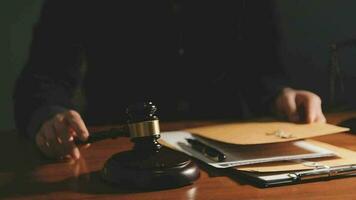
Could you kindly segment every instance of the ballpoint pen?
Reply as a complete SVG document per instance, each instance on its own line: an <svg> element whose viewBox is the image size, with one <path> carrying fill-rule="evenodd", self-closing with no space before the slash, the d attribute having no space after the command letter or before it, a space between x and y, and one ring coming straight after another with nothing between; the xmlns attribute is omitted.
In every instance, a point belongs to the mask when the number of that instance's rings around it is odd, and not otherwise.
<svg viewBox="0 0 356 200"><path fill-rule="evenodd" d="M91 133L86 141L83 141L75 139L75 144L80 145L84 145L89 143L93 143L99 141L107 139L114 139L118 137L128 137L129 135L128 131L127 131L122 128L113 128L111 129L102 131Z"/></svg>
<svg viewBox="0 0 356 200"><path fill-rule="evenodd" d="M203 143L198 140L189 138L186 138L187 142L191 145L193 149L203 154L204 156L209 158L217 162L221 162L225 161L226 157L226 155L218 150L208 145Z"/></svg>

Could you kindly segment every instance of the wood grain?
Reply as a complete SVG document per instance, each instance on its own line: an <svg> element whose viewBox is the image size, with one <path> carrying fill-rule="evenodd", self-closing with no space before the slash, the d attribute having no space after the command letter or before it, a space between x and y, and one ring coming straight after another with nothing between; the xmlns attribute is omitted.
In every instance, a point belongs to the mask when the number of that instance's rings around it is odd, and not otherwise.
<svg viewBox="0 0 356 200"><path fill-rule="evenodd" d="M15 131L2 131L0 143L0 199L118 199L122 200L129 199L201 199L205 200L210 199L307 199L356 199L356 178L350 178L340 179L263 189L252 186L242 178L228 170L217 170L198 162L201 172L201 178L192 185L180 188L158 191L143 191L120 188L114 185L110 185L102 181L98 172L102 167L104 163L112 154L130 149L132 145L128 138L121 138L102 141L92 144L90 148L81 150L82 158L76 162L57 162L44 159L29 141L17 135ZM340 146L356 151L356 136L349 133L342 133L319 137L316 140ZM219 121L184 121L180 122L161 123L161 129L165 131L189 128L205 125L219 124ZM328 122L334 124L350 117L356 116L355 112L327 114ZM97 130L108 127L93 127Z"/></svg>

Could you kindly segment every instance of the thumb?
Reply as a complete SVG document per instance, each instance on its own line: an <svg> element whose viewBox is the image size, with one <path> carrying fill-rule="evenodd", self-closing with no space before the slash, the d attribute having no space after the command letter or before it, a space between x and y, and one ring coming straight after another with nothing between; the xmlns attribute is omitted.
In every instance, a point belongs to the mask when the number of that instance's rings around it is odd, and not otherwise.
<svg viewBox="0 0 356 200"><path fill-rule="evenodd" d="M83 141L87 140L88 136L89 138L89 133L86 126L79 113L73 110L71 110L66 113L66 120L70 126L75 132L78 138Z"/></svg>

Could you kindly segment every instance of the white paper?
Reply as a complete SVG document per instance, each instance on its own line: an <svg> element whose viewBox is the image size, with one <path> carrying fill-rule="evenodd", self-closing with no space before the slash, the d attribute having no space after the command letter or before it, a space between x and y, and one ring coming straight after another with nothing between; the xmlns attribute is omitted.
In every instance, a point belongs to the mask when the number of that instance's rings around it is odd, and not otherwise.
<svg viewBox="0 0 356 200"><path fill-rule="evenodd" d="M239 151L234 147L242 146L238 145L231 145L206 139L192 135L191 133L184 131L174 131L170 132L165 132L161 133L161 139L166 143L176 149L200 160L214 167L219 168L225 168L237 166L253 164L269 162L277 161L294 160L336 156L336 154L332 151L316 146L305 141L301 141L289 142L290 145L295 145L295 146L308 151L308 153L301 154L295 155L288 155L288 152L279 152L282 156L260 156L260 157L253 155L253 151L249 151L249 147L244 146L244 152ZM200 141L225 153L227 159L223 162L217 162L205 156L197 150L192 149L190 144L187 141L188 138L194 139L198 139ZM250 147L257 147L254 145L250 145ZM269 148L274 147L270 145Z"/></svg>

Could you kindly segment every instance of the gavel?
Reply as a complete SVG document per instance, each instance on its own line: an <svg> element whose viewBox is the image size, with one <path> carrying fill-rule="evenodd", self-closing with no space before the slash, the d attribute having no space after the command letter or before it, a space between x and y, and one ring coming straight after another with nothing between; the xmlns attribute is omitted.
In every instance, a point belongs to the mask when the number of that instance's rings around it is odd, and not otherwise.
<svg viewBox="0 0 356 200"><path fill-rule="evenodd" d="M107 160L101 172L101 176L106 181L118 185L132 188L151 189L160 189L180 187L191 184L200 177L200 171L196 164L191 160L189 156L161 145L157 140L160 138L160 131L159 120L156 115L157 107L150 101L145 103L140 103L129 106L126 110L128 117L128 121L124 128L118 129L114 129L104 134L98 134L89 137L88 142L94 142L109 137L116 137L121 136L130 137L134 145L133 149L126 151L117 153Z"/></svg>

